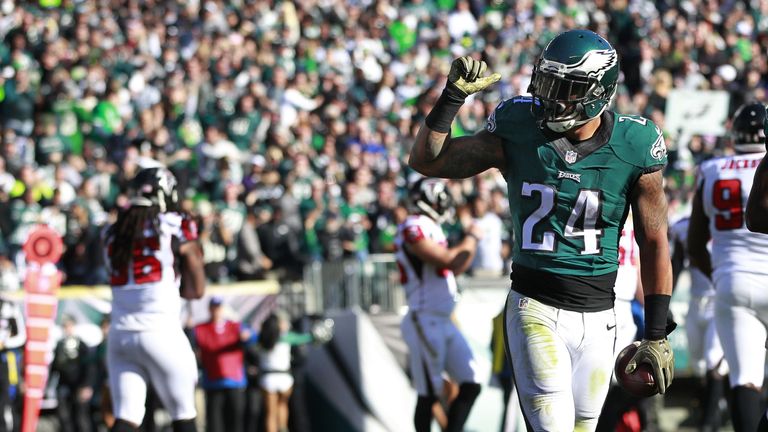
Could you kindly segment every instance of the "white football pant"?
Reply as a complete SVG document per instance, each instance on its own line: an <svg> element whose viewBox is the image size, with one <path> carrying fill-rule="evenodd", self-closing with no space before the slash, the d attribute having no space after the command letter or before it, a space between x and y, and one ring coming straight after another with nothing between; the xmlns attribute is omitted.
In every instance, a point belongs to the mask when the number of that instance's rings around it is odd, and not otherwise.
<svg viewBox="0 0 768 432"><path fill-rule="evenodd" d="M612 309L598 312L575 312L548 306L511 290L507 298L506 313L506 324L508 347L511 358L515 381L525 416L535 431L594 431L609 388L614 362L614 347L616 339L616 317Z"/></svg>
<svg viewBox="0 0 768 432"><path fill-rule="evenodd" d="M107 358L113 408L115 417L136 424L141 424L145 413L145 403L148 384L152 385L164 407L169 413L173 421L196 418L195 401L195 388L197 381L197 366L195 357L188 340L182 329L174 327L152 331L137 331L111 330L108 335Z"/></svg>
<svg viewBox="0 0 768 432"><path fill-rule="evenodd" d="M716 288L715 301L715 318L716 326L730 371L729 375L731 387L741 386L750 384L759 389L763 385L766 350L766 321L768 317L768 275L763 275L739 272L720 273L714 282Z"/></svg>
<svg viewBox="0 0 768 432"><path fill-rule="evenodd" d="M411 373L415 389L420 396L429 396L431 389L433 395L439 397L443 387L443 371L447 372L451 379L457 384L468 383L479 383L478 376L477 362L466 340L449 316L423 312L418 312L414 321L414 312L410 312L402 319L401 326L402 336L408 347Z"/></svg>
<svg viewBox="0 0 768 432"><path fill-rule="evenodd" d="M702 297L691 297L686 318L685 324L690 362L698 376L702 376L708 371L715 369L719 375L724 376L728 373L727 361L724 360L724 354L720 339L716 330L714 306L715 300L714 296L706 296Z"/></svg>

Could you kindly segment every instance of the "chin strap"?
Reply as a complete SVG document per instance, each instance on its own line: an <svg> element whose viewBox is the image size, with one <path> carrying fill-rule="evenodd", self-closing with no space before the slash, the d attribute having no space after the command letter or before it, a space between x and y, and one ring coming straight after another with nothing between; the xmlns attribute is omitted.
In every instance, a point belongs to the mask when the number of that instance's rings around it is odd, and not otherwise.
<svg viewBox="0 0 768 432"><path fill-rule="evenodd" d="M574 128L582 125L596 118L600 117L607 107L607 103L594 117L579 120L575 119L571 119L562 121L546 121L545 123L549 129L557 133L563 133ZM583 113L583 109L581 112Z"/></svg>

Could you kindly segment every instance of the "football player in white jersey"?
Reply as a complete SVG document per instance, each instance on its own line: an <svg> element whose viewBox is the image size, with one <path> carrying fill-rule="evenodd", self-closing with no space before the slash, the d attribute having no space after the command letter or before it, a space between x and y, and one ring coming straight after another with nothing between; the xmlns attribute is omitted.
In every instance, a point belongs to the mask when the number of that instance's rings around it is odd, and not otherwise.
<svg viewBox="0 0 768 432"><path fill-rule="evenodd" d="M764 378L766 328L768 321L768 257L768 235L749 233L744 222L744 211L757 166L765 155L763 125L766 113L763 104L751 103L739 108L734 117L732 128L734 147L738 154L705 161L700 167L697 192L694 198L688 237L689 252L691 263L712 279L715 287L715 323L730 370L729 376L732 389L731 417L736 431L756 431L762 411L761 388ZM712 238L712 252L707 251L707 243Z"/></svg>
<svg viewBox="0 0 768 432"><path fill-rule="evenodd" d="M449 249L441 224L450 210L451 200L444 183L438 179L422 178L411 187L411 199L415 211L398 228L395 242L397 262L401 272L401 281L405 289L409 309L401 324L402 336L409 348L411 374L418 396L414 417L416 432L427 432L431 430L432 408L442 390L444 370L459 386L459 394L449 407L446 431L461 431L481 387L478 381L476 361L465 339L453 322L451 316L457 301L456 275L466 271L473 261L481 231L476 225L471 225L461 243Z"/></svg>
<svg viewBox="0 0 768 432"><path fill-rule="evenodd" d="M619 240L619 267L614 289L615 295L614 311L616 315L617 333L615 346L617 354L625 347L635 341L638 329L632 313L632 302L636 299L643 299L643 293L640 279L639 248L636 241L632 218L632 214L630 213L621 232L621 236Z"/></svg>
<svg viewBox="0 0 768 432"><path fill-rule="evenodd" d="M634 299L643 300L642 287L640 280L639 253L639 247L635 239L632 216L630 211L621 233L618 253L619 265L614 290L615 295L614 310L616 317L616 340L614 344L614 359L621 350L637 339L638 328L633 316L632 303ZM614 431L621 415L637 405L637 398L631 397L619 387L614 375L611 381L611 387L599 418L596 431Z"/></svg>
<svg viewBox="0 0 768 432"><path fill-rule="evenodd" d="M105 232L105 243L110 265L112 296L112 327L108 339L107 359L115 422L111 431L122 432L135 431L142 422L145 412L145 401L148 384L152 385L172 419L174 432L196 431L194 420L196 416L194 395L197 378L197 365L191 346L183 331L180 318L181 297L189 299L202 297L204 289L204 274L201 248L197 243L197 230L195 222L176 211L178 198L175 177L166 168L149 168L139 172L131 183L130 206L119 215L117 221Z"/></svg>
<svg viewBox="0 0 768 432"><path fill-rule="evenodd" d="M698 268L690 264L687 243L690 218L685 216L670 226L670 237L675 285L681 270L687 267L690 278L690 294L685 324L690 361L694 366L694 371L697 376L704 377L704 390L701 396L702 416L700 420L700 429L705 430L719 430L721 421L719 405L724 393L724 377L728 372L727 361L725 361L722 346L715 327L715 289L710 279Z"/></svg>

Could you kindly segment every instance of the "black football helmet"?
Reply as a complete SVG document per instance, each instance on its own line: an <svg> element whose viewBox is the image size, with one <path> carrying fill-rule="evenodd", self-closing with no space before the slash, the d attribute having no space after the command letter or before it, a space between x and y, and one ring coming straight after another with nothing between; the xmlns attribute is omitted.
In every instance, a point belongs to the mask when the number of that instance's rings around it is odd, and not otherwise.
<svg viewBox="0 0 768 432"><path fill-rule="evenodd" d="M438 223L442 223L448 221L452 215L452 207L453 201L444 182L438 179L432 178L421 178L412 185L410 191L410 198L417 211L433 219Z"/></svg>
<svg viewBox="0 0 768 432"><path fill-rule="evenodd" d="M166 168L159 167L155 168L149 168L140 170L131 182L129 190L130 202L130 206L145 207L158 206L161 212L176 211L178 206L178 202L177 181L174 175Z"/></svg>
<svg viewBox="0 0 768 432"><path fill-rule="evenodd" d="M765 151L766 139L765 129L766 113L766 108L762 103L756 102L750 102L738 108L734 115L731 128L731 132L735 150L741 153L753 153Z"/></svg>

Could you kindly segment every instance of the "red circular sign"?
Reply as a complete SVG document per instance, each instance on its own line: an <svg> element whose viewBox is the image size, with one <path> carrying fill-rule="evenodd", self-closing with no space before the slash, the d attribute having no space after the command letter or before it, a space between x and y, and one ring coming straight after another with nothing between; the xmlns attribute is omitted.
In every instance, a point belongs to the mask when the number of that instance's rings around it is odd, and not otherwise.
<svg viewBox="0 0 768 432"><path fill-rule="evenodd" d="M40 225L31 230L23 247L27 261L41 263L49 262L54 263L59 260L63 252L63 244L61 238L58 233L51 228L45 225Z"/></svg>

